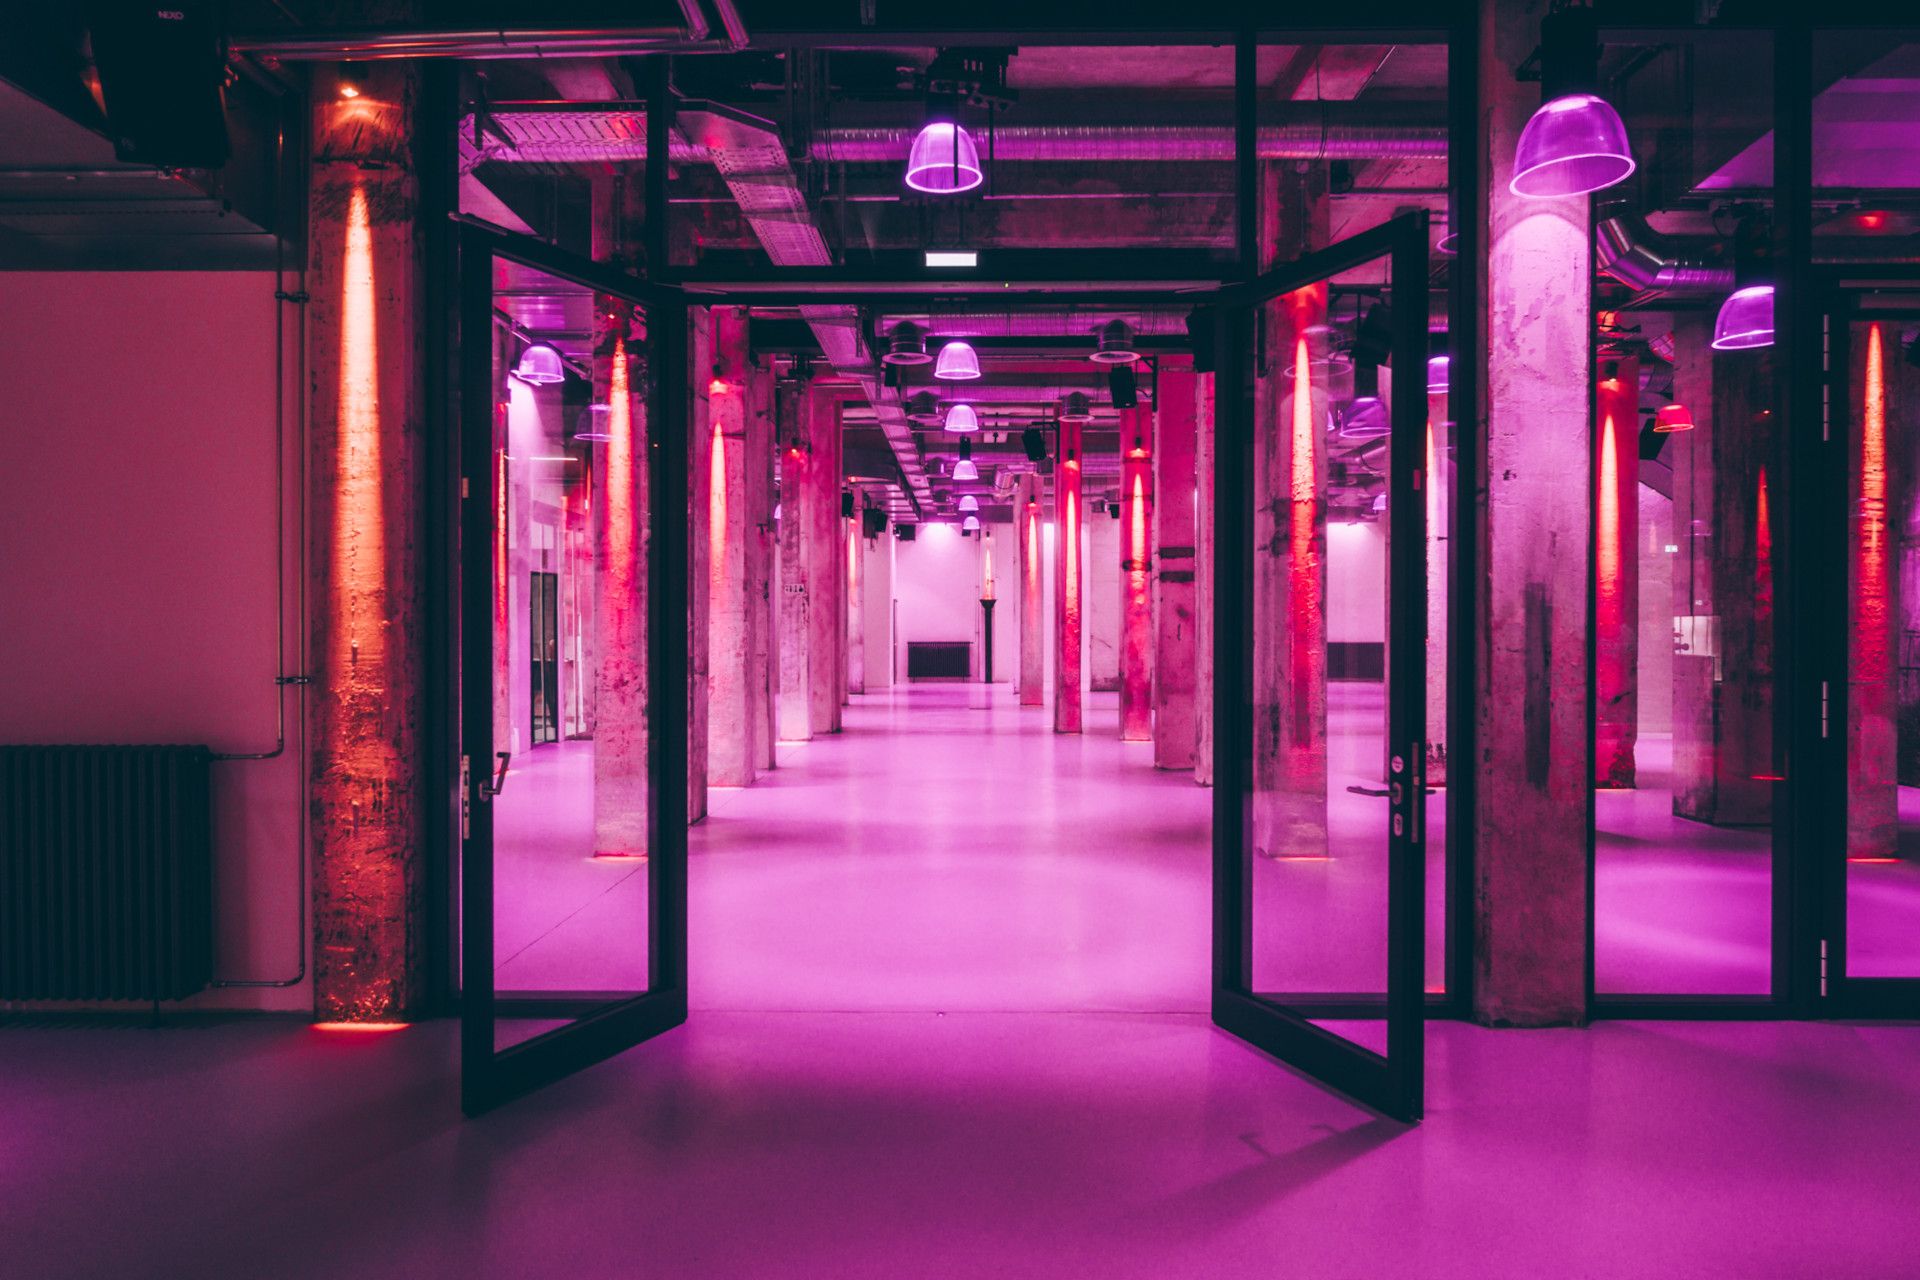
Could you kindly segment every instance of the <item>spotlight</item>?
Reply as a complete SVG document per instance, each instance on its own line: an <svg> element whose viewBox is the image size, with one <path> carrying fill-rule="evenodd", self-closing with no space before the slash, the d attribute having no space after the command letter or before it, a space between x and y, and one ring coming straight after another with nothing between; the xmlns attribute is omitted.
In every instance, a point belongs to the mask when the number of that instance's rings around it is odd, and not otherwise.
<svg viewBox="0 0 1920 1280"><path fill-rule="evenodd" d="M1117 409L1136 409L1138 403L1136 377L1130 364L1111 364L1108 370L1108 380L1112 405Z"/></svg>
<svg viewBox="0 0 1920 1280"><path fill-rule="evenodd" d="M1028 459L1037 463L1046 459L1046 442L1044 432L1038 427L1029 427L1022 432L1022 444Z"/></svg>
<svg viewBox="0 0 1920 1280"><path fill-rule="evenodd" d="M1215 353L1215 313L1213 308L1202 306L1191 310L1186 319L1186 327L1190 344L1192 348L1193 367L1196 372L1213 372L1216 366Z"/></svg>
<svg viewBox="0 0 1920 1280"><path fill-rule="evenodd" d="M916 365L928 363L932 358L928 353L925 332L912 322L900 322L888 332L888 350L881 358L887 366L904 365Z"/></svg>
<svg viewBox="0 0 1920 1280"><path fill-rule="evenodd" d="M1125 321L1116 319L1109 322L1098 331L1097 348L1089 358L1096 363L1123 365L1130 364L1139 358L1134 348L1134 330Z"/></svg>
<svg viewBox="0 0 1920 1280"><path fill-rule="evenodd" d="M853 493L849 491L842 494L841 511L842 518L852 518L855 514L855 498Z"/></svg>

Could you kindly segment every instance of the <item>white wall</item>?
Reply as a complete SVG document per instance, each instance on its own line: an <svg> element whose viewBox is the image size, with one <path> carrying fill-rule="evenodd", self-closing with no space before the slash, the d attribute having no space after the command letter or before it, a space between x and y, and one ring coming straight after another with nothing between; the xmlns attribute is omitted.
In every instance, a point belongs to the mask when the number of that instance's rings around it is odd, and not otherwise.
<svg viewBox="0 0 1920 1280"><path fill-rule="evenodd" d="M972 646L972 676L978 680L983 660L980 599L985 541L978 536L962 537L957 526L936 522L922 523L914 541L895 544L893 596L897 604L896 669L905 680L907 644L918 641L968 641ZM994 612L995 675L997 683L1011 680L1017 638L1014 611L997 603ZM992 540L997 598L1004 602L1012 581L1012 526L995 526Z"/></svg>
<svg viewBox="0 0 1920 1280"><path fill-rule="evenodd" d="M1666 548L1675 544L1671 500L1643 484L1638 492L1639 527L1636 540L1639 548L1639 621L1636 690L1638 728L1645 733L1667 733L1672 731L1674 627L1672 576L1677 555Z"/></svg>
<svg viewBox="0 0 1920 1280"><path fill-rule="evenodd" d="M892 636L894 562L898 541L890 532L863 542L861 569L863 575L862 618L865 660L864 673L866 689L870 692L886 688L894 682L894 648Z"/></svg>
<svg viewBox="0 0 1920 1280"><path fill-rule="evenodd" d="M271 273L0 273L0 343L7 385L0 431L0 632L0 741L11 743L205 743L217 752L270 752L276 740L277 675L300 670L294 591L299 580L299 534L290 500L285 545L287 632L284 652L276 652L276 506L296 490L298 388L287 360L287 448L283 473L275 475L275 284ZM216 977L287 979L302 965L297 847L305 766L297 748L298 696L288 691L288 748L274 760L215 764ZM312 998L304 983L292 989L209 992L197 1005L308 1009Z"/></svg>
<svg viewBox="0 0 1920 1280"><path fill-rule="evenodd" d="M1326 610L1328 642L1385 642L1386 636L1387 541L1384 521L1364 522L1327 522Z"/></svg>
<svg viewBox="0 0 1920 1280"><path fill-rule="evenodd" d="M1089 501L1086 506L1086 572L1088 595L1086 601L1084 643L1086 647L1084 666L1088 688L1115 690L1119 689L1120 660L1119 655L1121 618L1120 521L1109 516L1103 502Z"/></svg>

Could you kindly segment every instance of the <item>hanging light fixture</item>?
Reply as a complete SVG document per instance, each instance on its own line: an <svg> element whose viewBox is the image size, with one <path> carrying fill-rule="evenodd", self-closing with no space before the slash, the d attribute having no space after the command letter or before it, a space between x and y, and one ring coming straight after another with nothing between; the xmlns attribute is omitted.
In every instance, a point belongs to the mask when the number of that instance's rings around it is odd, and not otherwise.
<svg viewBox="0 0 1920 1280"><path fill-rule="evenodd" d="M1427 391L1431 394L1446 393L1449 389L1450 357L1444 353L1430 356L1427 363Z"/></svg>
<svg viewBox="0 0 1920 1280"><path fill-rule="evenodd" d="M915 392L907 398L904 408L909 419L914 422L931 425L940 423L943 417L940 401L935 393L928 391Z"/></svg>
<svg viewBox="0 0 1920 1280"><path fill-rule="evenodd" d="M612 438L610 427L610 405L605 403L594 403L586 406L577 418L574 436L575 441L599 443L610 442Z"/></svg>
<svg viewBox="0 0 1920 1280"><path fill-rule="evenodd" d="M906 185L915 190L931 194L959 194L979 186L983 180L978 150L971 135L964 127L949 121L933 121L924 126L911 145L905 177Z"/></svg>
<svg viewBox="0 0 1920 1280"><path fill-rule="evenodd" d="M938 379L949 381L977 380L982 376L977 356L970 344L962 340L954 340L945 344L940 350L933 375Z"/></svg>
<svg viewBox="0 0 1920 1280"><path fill-rule="evenodd" d="M1098 331L1097 346L1089 358L1096 363L1109 364L1131 364L1139 358L1134 346L1135 336L1132 327L1122 320L1116 319L1109 322Z"/></svg>
<svg viewBox="0 0 1920 1280"><path fill-rule="evenodd" d="M1385 406L1378 394L1378 365L1363 362L1356 364L1354 376L1355 395L1341 416L1340 436L1348 440L1376 440L1391 433L1391 422Z"/></svg>
<svg viewBox="0 0 1920 1280"><path fill-rule="evenodd" d="M1060 421L1082 423L1092 421L1093 415L1090 400L1085 392L1069 392L1061 400L1058 415Z"/></svg>
<svg viewBox="0 0 1920 1280"><path fill-rule="evenodd" d="M533 343L525 349L512 373L519 380L532 385L550 385L564 381L566 374L561 356L555 348L545 343Z"/></svg>
<svg viewBox="0 0 1920 1280"><path fill-rule="evenodd" d="M1772 346L1774 339L1774 307L1775 287L1770 284L1757 284L1738 289L1725 300L1717 313L1711 347L1720 350L1741 350Z"/></svg>
<svg viewBox="0 0 1920 1280"><path fill-rule="evenodd" d="M884 363L892 365L918 365L928 363L932 358L927 351L925 332L912 322L900 322L888 332L888 351L881 357Z"/></svg>
<svg viewBox="0 0 1920 1280"><path fill-rule="evenodd" d="M963 532L971 532L978 531L981 527L981 523L977 516L973 515L967 515L963 521L961 526Z"/></svg>
<svg viewBox="0 0 1920 1280"><path fill-rule="evenodd" d="M1653 430L1661 434L1690 430L1695 427L1690 412L1684 405L1677 403L1670 403L1662 406L1656 411Z"/></svg>
<svg viewBox="0 0 1920 1280"><path fill-rule="evenodd" d="M955 404L947 412L944 424L946 430L951 433L964 435L978 431L980 427L976 412L971 405L964 404Z"/></svg>
<svg viewBox="0 0 1920 1280"><path fill-rule="evenodd" d="M963 436L960 444L959 457L954 465L951 477L955 482L976 482L980 479L977 465L971 460L971 437Z"/></svg>
<svg viewBox="0 0 1920 1280"><path fill-rule="evenodd" d="M1527 122L1517 146L1509 188L1516 196L1535 199L1577 196L1623 182L1636 168L1625 126L1614 107L1598 94L1599 41L1597 21L1591 8L1559 0L1543 20L1538 53L1543 104Z"/></svg>
<svg viewBox="0 0 1920 1280"><path fill-rule="evenodd" d="M959 499L957 508L960 513L965 514L978 513L979 505L977 498L972 495L964 495Z"/></svg>

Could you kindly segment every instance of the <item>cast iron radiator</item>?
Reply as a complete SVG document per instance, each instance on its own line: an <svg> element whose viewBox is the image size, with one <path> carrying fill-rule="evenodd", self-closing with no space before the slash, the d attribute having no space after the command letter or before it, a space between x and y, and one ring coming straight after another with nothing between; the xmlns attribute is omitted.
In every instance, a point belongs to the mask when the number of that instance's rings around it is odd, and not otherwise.
<svg viewBox="0 0 1920 1280"><path fill-rule="evenodd" d="M910 641L907 645L907 675L909 679L968 679L971 671L971 641Z"/></svg>
<svg viewBox="0 0 1920 1280"><path fill-rule="evenodd" d="M212 842L209 750L203 746L4 746L0 748L0 1000L177 999L205 988L212 976Z"/></svg>

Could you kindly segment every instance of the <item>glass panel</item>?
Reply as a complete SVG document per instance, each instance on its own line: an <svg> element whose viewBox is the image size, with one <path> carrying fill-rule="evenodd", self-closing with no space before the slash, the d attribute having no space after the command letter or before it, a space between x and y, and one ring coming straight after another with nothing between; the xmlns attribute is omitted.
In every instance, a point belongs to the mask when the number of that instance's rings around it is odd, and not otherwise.
<svg viewBox="0 0 1920 1280"><path fill-rule="evenodd" d="M495 270L494 615L494 743L509 758L494 801L494 976L499 1007L495 1046L503 1048L648 989L648 724L647 515L648 367L645 318L638 310L537 270L500 259Z"/></svg>
<svg viewBox="0 0 1920 1280"><path fill-rule="evenodd" d="M1850 978L1920 978L1920 489L1920 284L1911 271L1920 215L1920 31L1895 40L1885 32L1819 34L1814 49L1813 159L1815 259L1859 285L1842 295L1857 317L1845 323L1846 449L1846 695L1844 864L1844 974Z"/></svg>
<svg viewBox="0 0 1920 1280"><path fill-rule="evenodd" d="M1772 235L1772 107L1769 78L1751 71L1771 64L1769 37L1741 31L1678 44L1606 45L1602 63L1603 94L1621 111L1639 167L1631 179L1596 195L1598 346L1591 455L1594 510L1594 983L1597 994L1765 995L1771 991L1773 825L1776 783L1782 772L1774 733L1779 530L1785 437L1776 412L1776 356L1771 344L1716 348L1716 318L1737 285L1770 285L1764 258Z"/></svg>
<svg viewBox="0 0 1920 1280"><path fill-rule="evenodd" d="M1256 353L1251 580L1253 739L1250 814L1252 989L1282 1002L1384 1001L1388 974L1389 792L1388 701L1391 364L1394 305L1382 259L1264 304L1264 353ZM1336 1023L1336 1033L1380 1052L1386 1039L1383 1020ZM1442 979L1440 947L1429 947L1427 985L1437 987ZM1444 859L1437 841L1431 854L1435 884Z"/></svg>
<svg viewBox="0 0 1920 1280"><path fill-rule="evenodd" d="M991 270L993 251L1179 251L1201 261L1229 261L1235 249L1234 52L1230 46L1038 46L1003 49L911 47L797 50L682 59L676 63L676 86L687 96L678 125L690 148L671 181L673 254L677 265L799 267L835 264L920 271L927 252L981 252L980 268Z"/></svg>

